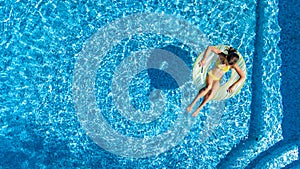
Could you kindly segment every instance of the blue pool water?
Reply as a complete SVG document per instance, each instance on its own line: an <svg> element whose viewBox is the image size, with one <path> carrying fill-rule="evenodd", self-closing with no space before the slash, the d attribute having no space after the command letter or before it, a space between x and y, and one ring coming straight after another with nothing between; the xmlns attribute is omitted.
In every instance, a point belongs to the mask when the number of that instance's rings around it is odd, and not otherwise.
<svg viewBox="0 0 300 169"><path fill-rule="evenodd" d="M284 137L282 120L284 115L280 90L281 80L281 52L277 46L280 38L280 28L278 22L278 2L274 0L250 1L219 0L215 1L204 0L195 2L181 1L97 1L31 1L0 1L1 38L0 77L1 96L0 137L0 168L280 168L286 166L297 166L298 152L298 140L293 137ZM197 56L207 45L226 44L236 47L243 56L247 66L247 81L239 94L225 101L211 101L201 112L197 118L192 117L184 111L198 91L192 83L192 67Z"/></svg>

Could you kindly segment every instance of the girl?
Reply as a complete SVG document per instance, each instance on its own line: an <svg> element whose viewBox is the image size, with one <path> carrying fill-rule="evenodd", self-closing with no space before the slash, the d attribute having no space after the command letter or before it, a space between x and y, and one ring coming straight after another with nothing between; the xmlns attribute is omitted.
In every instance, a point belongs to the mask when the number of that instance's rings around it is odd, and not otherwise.
<svg viewBox="0 0 300 169"><path fill-rule="evenodd" d="M200 105L193 114L194 117L197 116L200 111L204 106L214 95L218 89L220 85L220 81L223 75L227 72L232 68L239 74L240 78L228 88L227 92L233 92L233 89L234 91L236 85L244 81L245 77L245 74L237 64L236 64L239 59L239 55L237 54L235 49L231 47L227 50L228 54L226 54L220 51L220 50L213 46L208 46L205 52L203 59L199 62L199 66L204 66L205 64L205 60L211 51L212 52L213 52L219 56L216 64L214 68L208 72L208 74L206 80L206 87L202 88L191 104L187 107L187 112L191 111L195 104L200 98L204 96L204 98L201 104Z"/></svg>

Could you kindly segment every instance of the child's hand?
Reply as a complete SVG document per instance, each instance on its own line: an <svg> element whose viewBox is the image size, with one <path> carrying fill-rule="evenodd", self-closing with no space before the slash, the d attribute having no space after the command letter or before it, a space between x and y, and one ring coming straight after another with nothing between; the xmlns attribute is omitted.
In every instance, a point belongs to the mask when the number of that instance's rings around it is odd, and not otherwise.
<svg viewBox="0 0 300 169"><path fill-rule="evenodd" d="M203 67L205 64L205 60L201 60L198 64L199 64L199 67Z"/></svg>
<svg viewBox="0 0 300 169"><path fill-rule="evenodd" d="M230 86L227 91L227 92L231 92L230 93L234 91L235 86Z"/></svg>

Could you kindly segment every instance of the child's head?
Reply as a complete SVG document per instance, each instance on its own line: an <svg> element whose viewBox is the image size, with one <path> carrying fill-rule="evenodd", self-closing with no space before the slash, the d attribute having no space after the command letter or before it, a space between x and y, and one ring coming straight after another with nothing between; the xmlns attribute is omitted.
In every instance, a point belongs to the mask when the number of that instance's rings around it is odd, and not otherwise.
<svg viewBox="0 0 300 169"><path fill-rule="evenodd" d="M234 48L230 47L231 48L227 49L228 53L226 56L227 60L229 65L234 65L239 59L239 55L235 52L237 52Z"/></svg>

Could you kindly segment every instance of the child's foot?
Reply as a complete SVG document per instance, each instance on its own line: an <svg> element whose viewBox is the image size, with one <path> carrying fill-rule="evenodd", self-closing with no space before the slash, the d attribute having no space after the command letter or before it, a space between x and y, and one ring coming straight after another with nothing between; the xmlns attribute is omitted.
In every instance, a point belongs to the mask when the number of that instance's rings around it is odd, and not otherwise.
<svg viewBox="0 0 300 169"><path fill-rule="evenodd" d="M196 112L191 115L194 117L196 117L198 114L198 112Z"/></svg>
<svg viewBox="0 0 300 169"><path fill-rule="evenodd" d="M199 113L201 109L197 109L192 115L194 117L196 117Z"/></svg>
<svg viewBox="0 0 300 169"><path fill-rule="evenodd" d="M191 111L192 107L190 104L187 108L187 112L189 113Z"/></svg>

